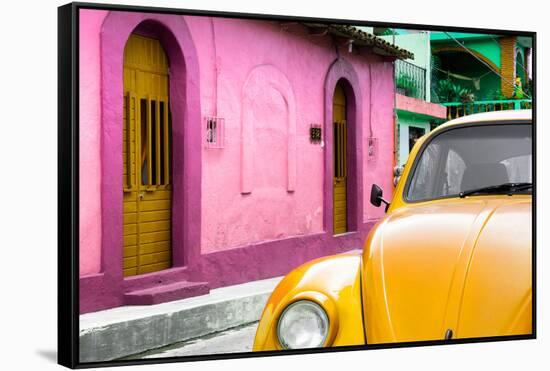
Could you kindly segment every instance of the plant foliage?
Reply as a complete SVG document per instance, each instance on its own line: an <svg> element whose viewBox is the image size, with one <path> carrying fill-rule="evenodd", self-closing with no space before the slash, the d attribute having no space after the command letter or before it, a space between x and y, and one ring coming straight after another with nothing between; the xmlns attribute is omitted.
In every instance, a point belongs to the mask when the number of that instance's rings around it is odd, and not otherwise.
<svg viewBox="0 0 550 371"><path fill-rule="evenodd" d="M455 83L450 79L438 80L436 89L436 93L439 102L471 102L475 100L475 96L472 92L471 89L465 88Z"/></svg>
<svg viewBox="0 0 550 371"><path fill-rule="evenodd" d="M416 81L411 77L408 74L400 73L396 80L396 87L399 89L404 90L405 94L405 95L409 96L416 97L419 89L417 81Z"/></svg>

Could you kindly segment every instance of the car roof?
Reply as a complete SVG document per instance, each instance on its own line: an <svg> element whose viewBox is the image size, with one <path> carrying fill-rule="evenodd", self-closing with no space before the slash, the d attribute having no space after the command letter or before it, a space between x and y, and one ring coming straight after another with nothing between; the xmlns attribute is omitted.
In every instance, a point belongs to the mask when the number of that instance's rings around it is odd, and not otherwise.
<svg viewBox="0 0 550 371"><path fill-rule="evenodd" d="M523 121L530 122L532 119L532 109L526 109L524 110L508 110L489 112L479 113L468 115L455 119L449 121L439 126L433 131L436 131L441 128L446 128L450 126L475 123L490 122L517 121Z"/></svg>

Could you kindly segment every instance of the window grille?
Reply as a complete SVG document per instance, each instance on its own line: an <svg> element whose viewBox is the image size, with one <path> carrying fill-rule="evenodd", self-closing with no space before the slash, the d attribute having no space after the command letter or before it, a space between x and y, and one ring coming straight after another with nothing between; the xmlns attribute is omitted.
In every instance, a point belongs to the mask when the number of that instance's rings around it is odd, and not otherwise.
<svg viewBox="0 0 550 371"><path fill-rule="evenodd" d="M171 129L167 97L137 97L129 92L124 98L124 118L126 122L124 132L124 148L123 153L124 159L125 191L132 191L137 190L138 184L148 189L163 188L171 184Z"/></svg>
<svg viewBox="0 0 550 371"><path fill-rule="evenodd" d="M320 125L316 124L311 124L310 129L310 142L314 144L317 144L322 142L322 130Z"/></svg>
<svg viewBox="0 0 550 371"><path fill-rule="evenodd" d="M224 130L224 126L225 121L222 117L218 117L209 116L205 118L206 148L213 149L219 149L224 147L224 137L225 135Z"/></svg>
<svg viewBox="0 0 550 371"><path fill-rule="evenodd" d="M344 179L347 175L346 153L347 151L347 130L345 121L334 122L334 177L340 179Z"/></svg>
<svg viewBox="0 0 550 371"><path fill-rule="evenodd" d="M378 150L378 138L370 137L368 139L368 149L367 147L368 154L368 158L369 160L373 160L376 158Z"/></svg>

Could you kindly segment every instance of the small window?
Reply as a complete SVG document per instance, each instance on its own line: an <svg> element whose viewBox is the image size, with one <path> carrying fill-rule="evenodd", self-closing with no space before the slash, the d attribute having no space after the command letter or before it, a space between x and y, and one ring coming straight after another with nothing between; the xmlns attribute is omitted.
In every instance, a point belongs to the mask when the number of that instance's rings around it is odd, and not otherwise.
<svg viewBox="0 0 550 371"><path fill-rule="evenodd" d="M415 127L410 125L409 130L409 153L411 152L414 146L418 140L419 139L424 135L425 135L426 131L424 128Z"/></svg>
<svg viewBox="0 0 550 371"><path fill-rule="evenodd" d="M224 147L224 118L210 116L205 118L205 124L206 132L205 130L206 144L206 148L215 148L219 149Z"/></svg>
<svg viewBox="0 0 550 371"><path fill-rule="evenodd" d="M378 138L373 137L369 137L368 140L368 160L370 161L375 159L377 155L378 151Z"/></svg>

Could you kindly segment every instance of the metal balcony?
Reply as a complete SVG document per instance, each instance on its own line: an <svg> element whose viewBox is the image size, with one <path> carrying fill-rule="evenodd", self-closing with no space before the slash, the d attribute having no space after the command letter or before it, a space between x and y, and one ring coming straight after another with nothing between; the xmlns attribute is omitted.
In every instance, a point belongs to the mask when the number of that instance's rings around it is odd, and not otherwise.
<svg viewBox="0 0 550 371"><path fill-rule="evenodd" d="M395 77L396 93L423 100L426 100L426 69L405 61L399 59L395 61Z"/></svg>

